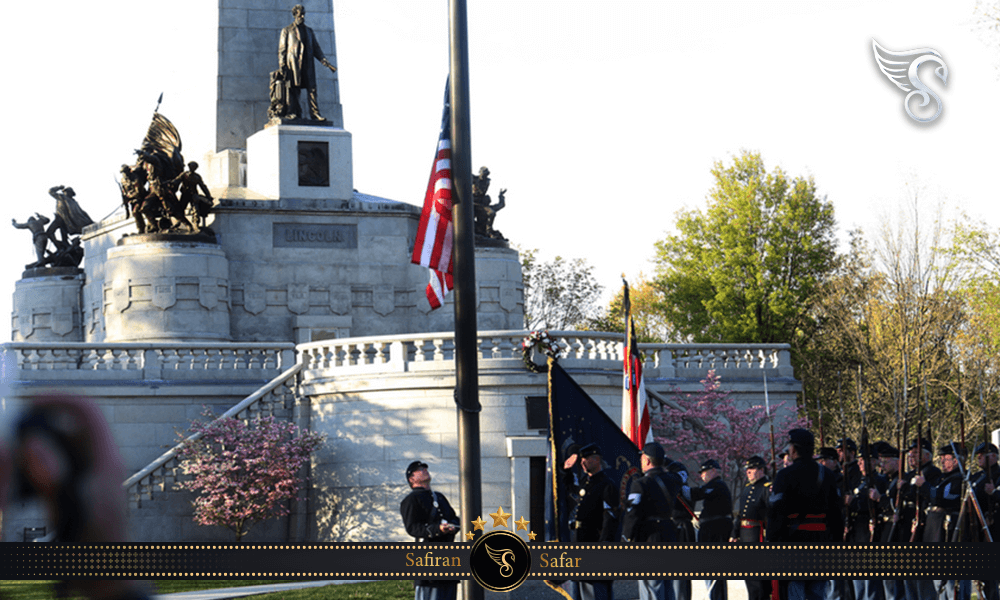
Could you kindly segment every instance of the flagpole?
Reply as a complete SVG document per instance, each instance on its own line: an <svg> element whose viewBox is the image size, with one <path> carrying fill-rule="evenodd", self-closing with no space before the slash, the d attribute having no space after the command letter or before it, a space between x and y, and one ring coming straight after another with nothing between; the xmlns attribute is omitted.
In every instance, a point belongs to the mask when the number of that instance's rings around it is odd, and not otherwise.
<svg viewBox="0 0 1000 600"><path fill-rule="evenodd" d="M474 219L471 178L472 170L471 151L467 14L465 0L449 0L451 127L453 194L455 327L456 396L458 427L460 494L463 542L472 522L482 509L481 461L478 384L475 254L474 243ZM474 580L463 580L463 599L468 600L483 600L485 591Z"/></svg>

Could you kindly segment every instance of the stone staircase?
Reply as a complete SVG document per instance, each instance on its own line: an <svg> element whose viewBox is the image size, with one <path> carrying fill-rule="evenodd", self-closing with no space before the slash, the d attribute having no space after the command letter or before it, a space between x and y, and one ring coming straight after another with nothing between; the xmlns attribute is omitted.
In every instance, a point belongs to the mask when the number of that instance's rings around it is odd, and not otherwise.
<svg viewBox="0 0 1000 600"><path fill-rule="evenodd" d="M305 364L298 362L221 415L217 419L234 417L246 421L259 417L270 416L285 420L297 420L298 397L296 393L297 377ZM175 483L184 477L177 454L180 444L178 444L126 480L123 485L127 492L130 509L141 509L144 501L152 501L157 497L172 491ZM201 434L196 433L186 439L193 440L199 438Z"/></svg>

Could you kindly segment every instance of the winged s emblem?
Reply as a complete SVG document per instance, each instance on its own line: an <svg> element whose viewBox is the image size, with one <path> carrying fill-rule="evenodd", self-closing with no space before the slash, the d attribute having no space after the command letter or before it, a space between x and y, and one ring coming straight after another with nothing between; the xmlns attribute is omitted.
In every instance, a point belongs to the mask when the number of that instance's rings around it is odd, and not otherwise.
<svg viewBox="0 0 1000 600"><path fill-rule="evenodd" d="M904 100L904 108L909 116L919 122L930 122L935 120L943 111L943 103L939 96L920 80L919 70L924 63L932 62L939 65L933 72L947 86L948 68L939 52L930 48L923 48L906 51L894 51L884 48L873 37L872 42L873 52L879 69L894 85L907 94ZM912 96L920 96L920 107L928 106L932 97L938 106L936 112L931 117L919 117L911 111L909 104Z"/></svg>
<svg viewBox="0 0 1000 600"><path fill-rule="evenodd" d="M500 575L504 577L509 577L513 572L513 567L507 562L508 556L511 562L514 562L514 552L509 549L495 550L486 545L487 552L491 559L499 565L501 565L500 571Z"/></svg>

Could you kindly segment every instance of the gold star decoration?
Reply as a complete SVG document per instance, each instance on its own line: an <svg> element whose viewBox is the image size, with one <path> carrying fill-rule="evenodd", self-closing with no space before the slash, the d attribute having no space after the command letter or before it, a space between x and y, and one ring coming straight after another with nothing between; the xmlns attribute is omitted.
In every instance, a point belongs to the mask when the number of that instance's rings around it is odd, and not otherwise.
<svg viewBox="0 0 1000 600"><path fill-rule="evenodd" d="M534 541L536 537L536 533L532 532L533 531L528 531L528 535L529 541Z"/></svg>
<svg viewBox="0 0 1000 600"><path fill-rule="evenodd" d="M474 532L470 531L465 534L465 536L467 541L471 541L473 540L475 536Z"/></svg>
<svg viewBox="0 0 1000 600"><path fill-rule="evenodd" d="M477 519L471 522L474 527L473 531L479 530L483 530L486 523L480 516Z"/></svg>
<svg viewBox="0 0 1000 600"><path fill-rule="evenodd" d="M497 527L501 525L508 528L507 519L512 515L508 513L504 513L502 506L501 505L496 513L490 513L489 515L494 521L492 527Z"/></svg>
<svg viewBox="0 0 1000 600"><path fill-rule="evenodd" d="M528 527L529 521L525 520L523 516L520 519L514 522L516 526L516 531L523 530L527 531Z"/></svg>

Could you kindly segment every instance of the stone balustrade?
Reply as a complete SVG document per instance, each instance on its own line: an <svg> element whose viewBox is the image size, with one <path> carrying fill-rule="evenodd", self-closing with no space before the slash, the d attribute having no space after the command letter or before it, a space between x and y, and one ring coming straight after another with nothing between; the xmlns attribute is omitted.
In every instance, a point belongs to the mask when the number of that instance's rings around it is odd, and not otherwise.
<svg viewBox="0 0 1000 600"><path fill-rule="evenodd" d="M47 381L71 378L78 381L95 380L191 380L203 378L242 380L267 379L297 363L293 344L288 343L121 343L38 343L16 342L3 345L5 352L13 354L18 372L18 379L25 381Z"/></svg>
<svg viewBox="0 0 1000 600"><path fill-rule="evenodd" d="M334 339L297 345L307 371L323 371L327 375L365 371L384 372L408 372L446 368L440 363L454 361L454 336L450 333L431 333L416 335ZM703 377L708 370L714 370L725 379L756 379L762 377L762 372L774 377L793 377L789 346L785 344L640 344L639 348L644 353L646 373L651 377L668 378ZM615 368L623 362L623 335L614 333L567 331L548 331L561 350L559 359L566 368L588 365L593 368ZM521 361L521 341L529 335L529 331L482 331L478 337L478 350L481 369L510 368L512 360Z"/></svg>

